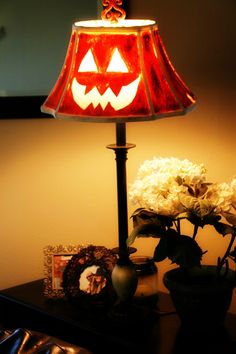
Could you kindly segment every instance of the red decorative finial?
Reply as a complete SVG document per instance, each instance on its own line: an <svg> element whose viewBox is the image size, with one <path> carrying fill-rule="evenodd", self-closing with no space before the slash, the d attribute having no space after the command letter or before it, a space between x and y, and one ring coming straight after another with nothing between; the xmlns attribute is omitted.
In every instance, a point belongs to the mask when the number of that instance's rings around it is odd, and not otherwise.
<svg viewBox="0 0 236 354"><path fill-rule="evenodd" d="M121 8L123 0L103 0L102 3L102 4L105 8L102 12L101 16L103 20L108 20L113 23L117 23L120 19L125 19L126 15L125 9Z"/></svg>

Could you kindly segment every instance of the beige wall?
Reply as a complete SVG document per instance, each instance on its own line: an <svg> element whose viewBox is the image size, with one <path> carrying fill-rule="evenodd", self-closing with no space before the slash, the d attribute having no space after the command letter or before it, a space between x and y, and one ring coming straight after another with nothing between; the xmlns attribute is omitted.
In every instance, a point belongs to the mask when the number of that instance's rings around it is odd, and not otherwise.
<svg viewBox="0 0 236 354"><path fill-rule="evenodd" d="M43 277L43 247L48 244L85 244L90 243L112 247L117 245L117 221L115 167L113 152L106 149L106 145L115 141L114 126L109 124L94 124L71 122L64 122L52 119L34 120L0 120L0 228L1 246L0 269L0 289ZM171 59L178 71L197 96L198 104L195 110L184 117L177 117L146 123L133 123L127 125L127 140L138 146L130 151L127 168L128 182L133 181L138 167L143 160L155 156L174 156L204 163L208 170L210 180L227 181L236 174L235 162L236 144L235 134L236 128L235 111L236 113L235 46L236 30L232 16L236 9L236 3L230 0L198 1L158 1L158 7L155 1L145 1L147 16L159 18L160 30ZM205 229L200 238L203 249L211 249L205 257L205 263L213 263L226 246L225 240L210 229ZM154 240L141 240L135 244L139 253L152 255ZM135 10L138 15L144 12L141 0L133 0ZM159 266L159 278L168 267L169 263L165 262ZM130 213L134 207L129 205Z"/></svg>

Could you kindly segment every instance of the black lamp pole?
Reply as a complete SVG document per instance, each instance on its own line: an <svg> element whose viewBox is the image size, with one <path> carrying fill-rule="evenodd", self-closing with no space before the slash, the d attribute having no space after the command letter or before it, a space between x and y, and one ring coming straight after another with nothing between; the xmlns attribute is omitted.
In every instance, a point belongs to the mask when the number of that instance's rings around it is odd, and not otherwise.
<svg viewBox="0 0 236 354"><path fill-rule="evenodd" d="M127 300L131 298L136 290L137 282L137 276L133 265L129 258L129 250L126 243L128 236L128 219L127 196L127 188L126 165L128 149L135 147L135 144L126 144L126 127L125 123L116 123L116 144L107 145L107 148L114 150L116 158L117 186L118 217L119 248L118 249L119 258L112 274L113 285L118 295L121 300Z"/></svg>
<svg viewBox="0 0 236 354"><path fill-rule="evenodd" d="M127 198L127 185L126 168L127 154L129 149L135 147L135 144L126 144L126 127L125 123L116 123L116 144L112 144L107 146L107 148L114 150L116 158L117 187L118 216L118 224L119 246L118 253L120 259L124 260L128 258L129 254L127 246L126 241L128 237L128 221Z"/></svg>

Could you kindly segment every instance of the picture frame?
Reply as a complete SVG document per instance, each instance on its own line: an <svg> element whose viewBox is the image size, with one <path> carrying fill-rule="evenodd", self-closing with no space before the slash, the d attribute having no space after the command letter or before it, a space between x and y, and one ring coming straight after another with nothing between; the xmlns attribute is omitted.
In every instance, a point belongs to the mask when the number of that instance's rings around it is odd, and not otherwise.
<svg viewBox="0 0 236 354"><path fill-rule="evenodd" d="M85 308L90 305L99 306L104 306L114 301L115 295L114 289L112 283L111 275L114 267L117 262L117 256L114 252L114 250L109 249L104 246L90 245L86 247L81 248L77 254L73 255L71 259L66 266L63 273L63 289L68 300L73 304Z"/></svg>
<svg viewBox="0 0 236 354"><path fill-rule="evenodd" d="M67 264L73 255L77 254L84 247L80 245L57 245L53 246L49 245L43 249L44 257L44 288L43 293L45 297L50 298L63 298L65 295L62 285L62 279L64 270Z"/></svg>

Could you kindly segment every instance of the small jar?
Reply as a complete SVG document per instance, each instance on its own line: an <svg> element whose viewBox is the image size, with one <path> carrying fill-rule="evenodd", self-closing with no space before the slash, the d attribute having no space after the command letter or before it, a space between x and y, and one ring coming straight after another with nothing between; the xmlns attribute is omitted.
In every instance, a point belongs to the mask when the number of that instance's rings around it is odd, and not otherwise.
<svg viewBox="0 0 236 354"><path fill-rule="evenodd" d="M152 258L147 256L132 256L131 259L135 267L138 277L138 283L136 291L134 297L134 301L135 303L143 306L154 307L156 306L158 298L158 291L157 272L157 268Z"/></svg>

